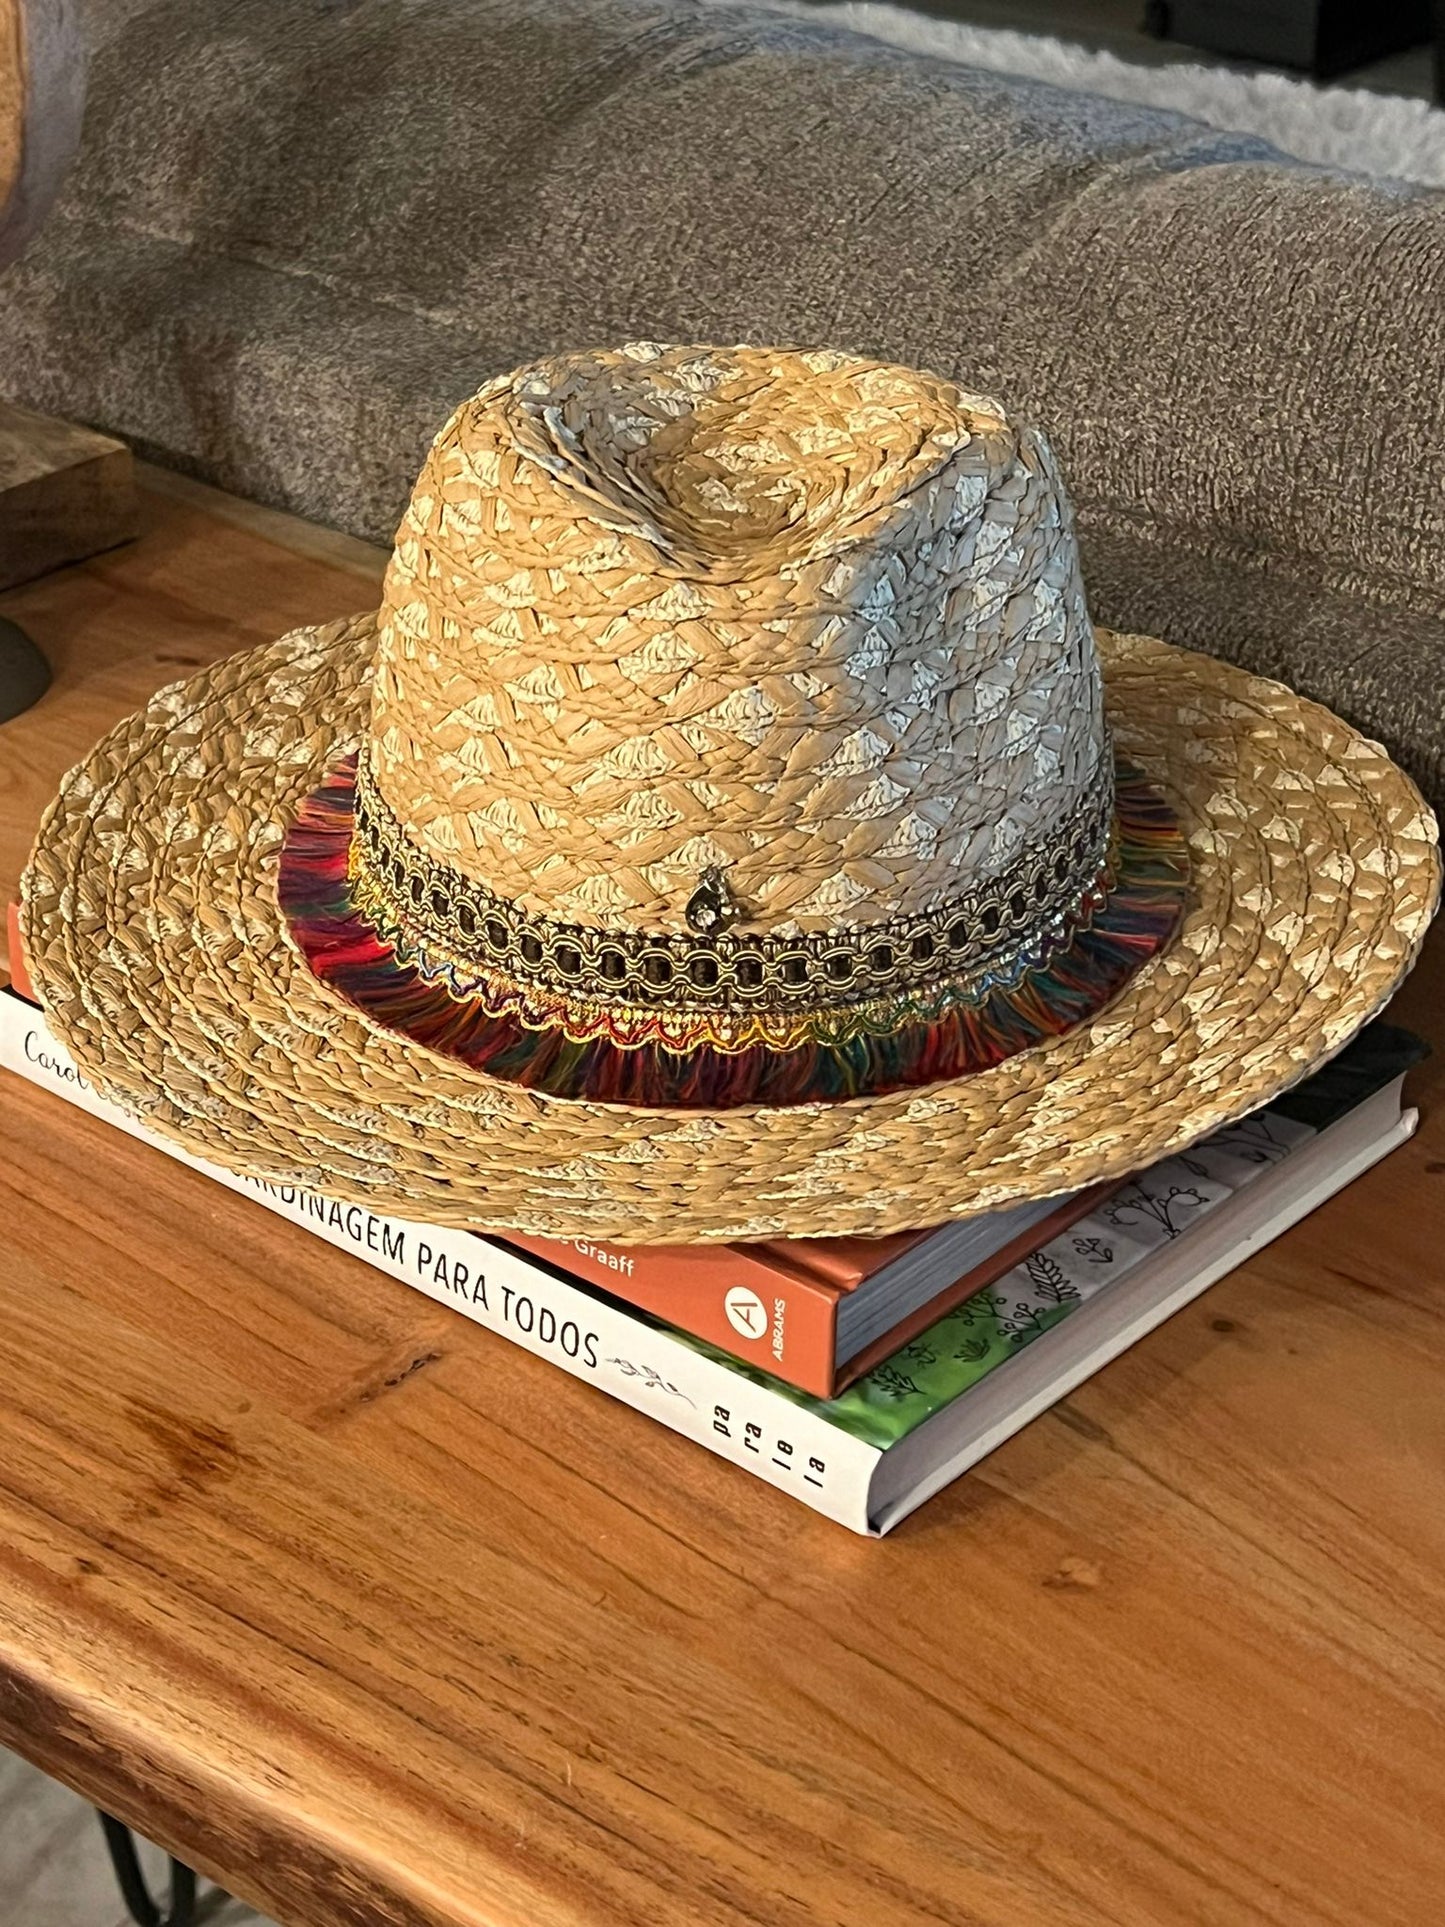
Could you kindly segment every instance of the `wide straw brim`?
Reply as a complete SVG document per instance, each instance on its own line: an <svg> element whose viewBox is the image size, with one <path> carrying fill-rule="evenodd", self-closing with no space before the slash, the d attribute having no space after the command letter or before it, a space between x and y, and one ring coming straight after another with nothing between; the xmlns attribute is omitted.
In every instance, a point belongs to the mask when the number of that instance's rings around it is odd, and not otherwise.
<svg viewBox="0 0 1445 1927"><path fill-rule="evenodd" d="M295 633L162 691L69 773L44 823L23 886L23 932L32 974L53 1029L88 1077L159 1132L236 1171L431 1222L640 1243L892 1232L1125 1175L1266 1103L1334 1053L1386 1001L1416 955L1438 896L1435 822L1415 788L1379 746L1281 686L1144 637L1098 636L1115 741L1168 795L1190 836L1191 902L1178 937L1098 1016L1057 1040L950 1084L831 1104L682 1113L545 1097L486 1078L369 1022L315 981L284 934L275 891L277 848L302 798L365 732L376 622L371 616Z"/></svg>

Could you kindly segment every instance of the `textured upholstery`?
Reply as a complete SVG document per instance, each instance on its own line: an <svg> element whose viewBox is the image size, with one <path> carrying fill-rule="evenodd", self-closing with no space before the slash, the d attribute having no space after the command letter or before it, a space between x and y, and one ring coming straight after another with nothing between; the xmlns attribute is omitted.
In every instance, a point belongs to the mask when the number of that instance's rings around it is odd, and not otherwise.
<svg viewBox="0 0 1445 1927"><path fill-rule="evenodd" d="M1094 613L1280 674L1384 739L1439 799L1445 772L1445 194L1317 171L1179 118L901 53L809 21L663 0L94 0L96 48L85 146L59 209L0 291L0 388L14 399L113 429L162 461L353 531L389 540L428 440L458 399L497 370L544 352L633 336L819 343L918 364L995 393L1048 428L1074 491Z"/></svg>

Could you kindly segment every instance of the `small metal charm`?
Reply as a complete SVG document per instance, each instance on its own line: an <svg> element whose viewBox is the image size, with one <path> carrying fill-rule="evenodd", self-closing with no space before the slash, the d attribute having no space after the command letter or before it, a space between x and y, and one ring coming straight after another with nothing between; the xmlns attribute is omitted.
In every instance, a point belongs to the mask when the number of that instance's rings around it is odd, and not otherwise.
<svg viewBox="0 0 1445 1927"><path fill-rule="evenodd" d="M700 883L686 905L685 918L690 928L699 935L712 936L726 929L739 920L742 913L730 896L720 869L714 866L705 869Z"/></svg>

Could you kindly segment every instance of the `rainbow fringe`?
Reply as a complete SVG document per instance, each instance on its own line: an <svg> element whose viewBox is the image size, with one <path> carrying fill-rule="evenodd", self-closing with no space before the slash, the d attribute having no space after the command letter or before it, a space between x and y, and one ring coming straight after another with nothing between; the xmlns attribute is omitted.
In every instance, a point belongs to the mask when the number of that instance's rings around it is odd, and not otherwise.
<svg viewBox="0 0 1445 1927"><path fill-rule="evenodd" d="M1181 917L1188 886L1188 850L1179 824L1161 796L1132 765L1117 765L1117 830L1105 889L1057 949L1007 983L946 986L925 1014L904 1005L834 1040L723 1049L709 1043L679 1052L656 1042L625 1046L604 1035L572 1035L563 1021L539 1021L527 997L495 981L461 996L408 948L402 933L382 933L354 901L349 859L353 821L355 758L348 758L306 799L283 845L277 894L292 937L313 973L375 1022L494 1077L546 1094L643 1108L724 1109L750 1104L785 1106L878 1094L977 1073L1068 1031L1103 1008L1171 938Z"/></svg>

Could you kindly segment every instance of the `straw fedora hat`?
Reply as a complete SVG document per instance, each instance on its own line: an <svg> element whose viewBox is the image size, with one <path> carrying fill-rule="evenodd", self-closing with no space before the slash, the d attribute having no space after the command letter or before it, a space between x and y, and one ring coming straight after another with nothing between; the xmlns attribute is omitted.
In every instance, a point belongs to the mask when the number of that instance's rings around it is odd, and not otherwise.
<svg viewBox="0 0 1445 1927"><path fill-rule="evenodd" d="M1435 822L1381 747L1283 687L1151 639L1096 632L1088 619L1067 501L1045 440L949 381L838 354L639 344L554 358L492 381L454 414L430 452L397 537L380 611L289 635L162 691L70 772L43 825L22 890L24 943L46 1013L85 1072L160 1131L228 1167L434 1221L639 1241L886 1232L1126 1173L1266 1102L1334 1052L1383 1004L1415 956L1439 891Z"/></svg>

